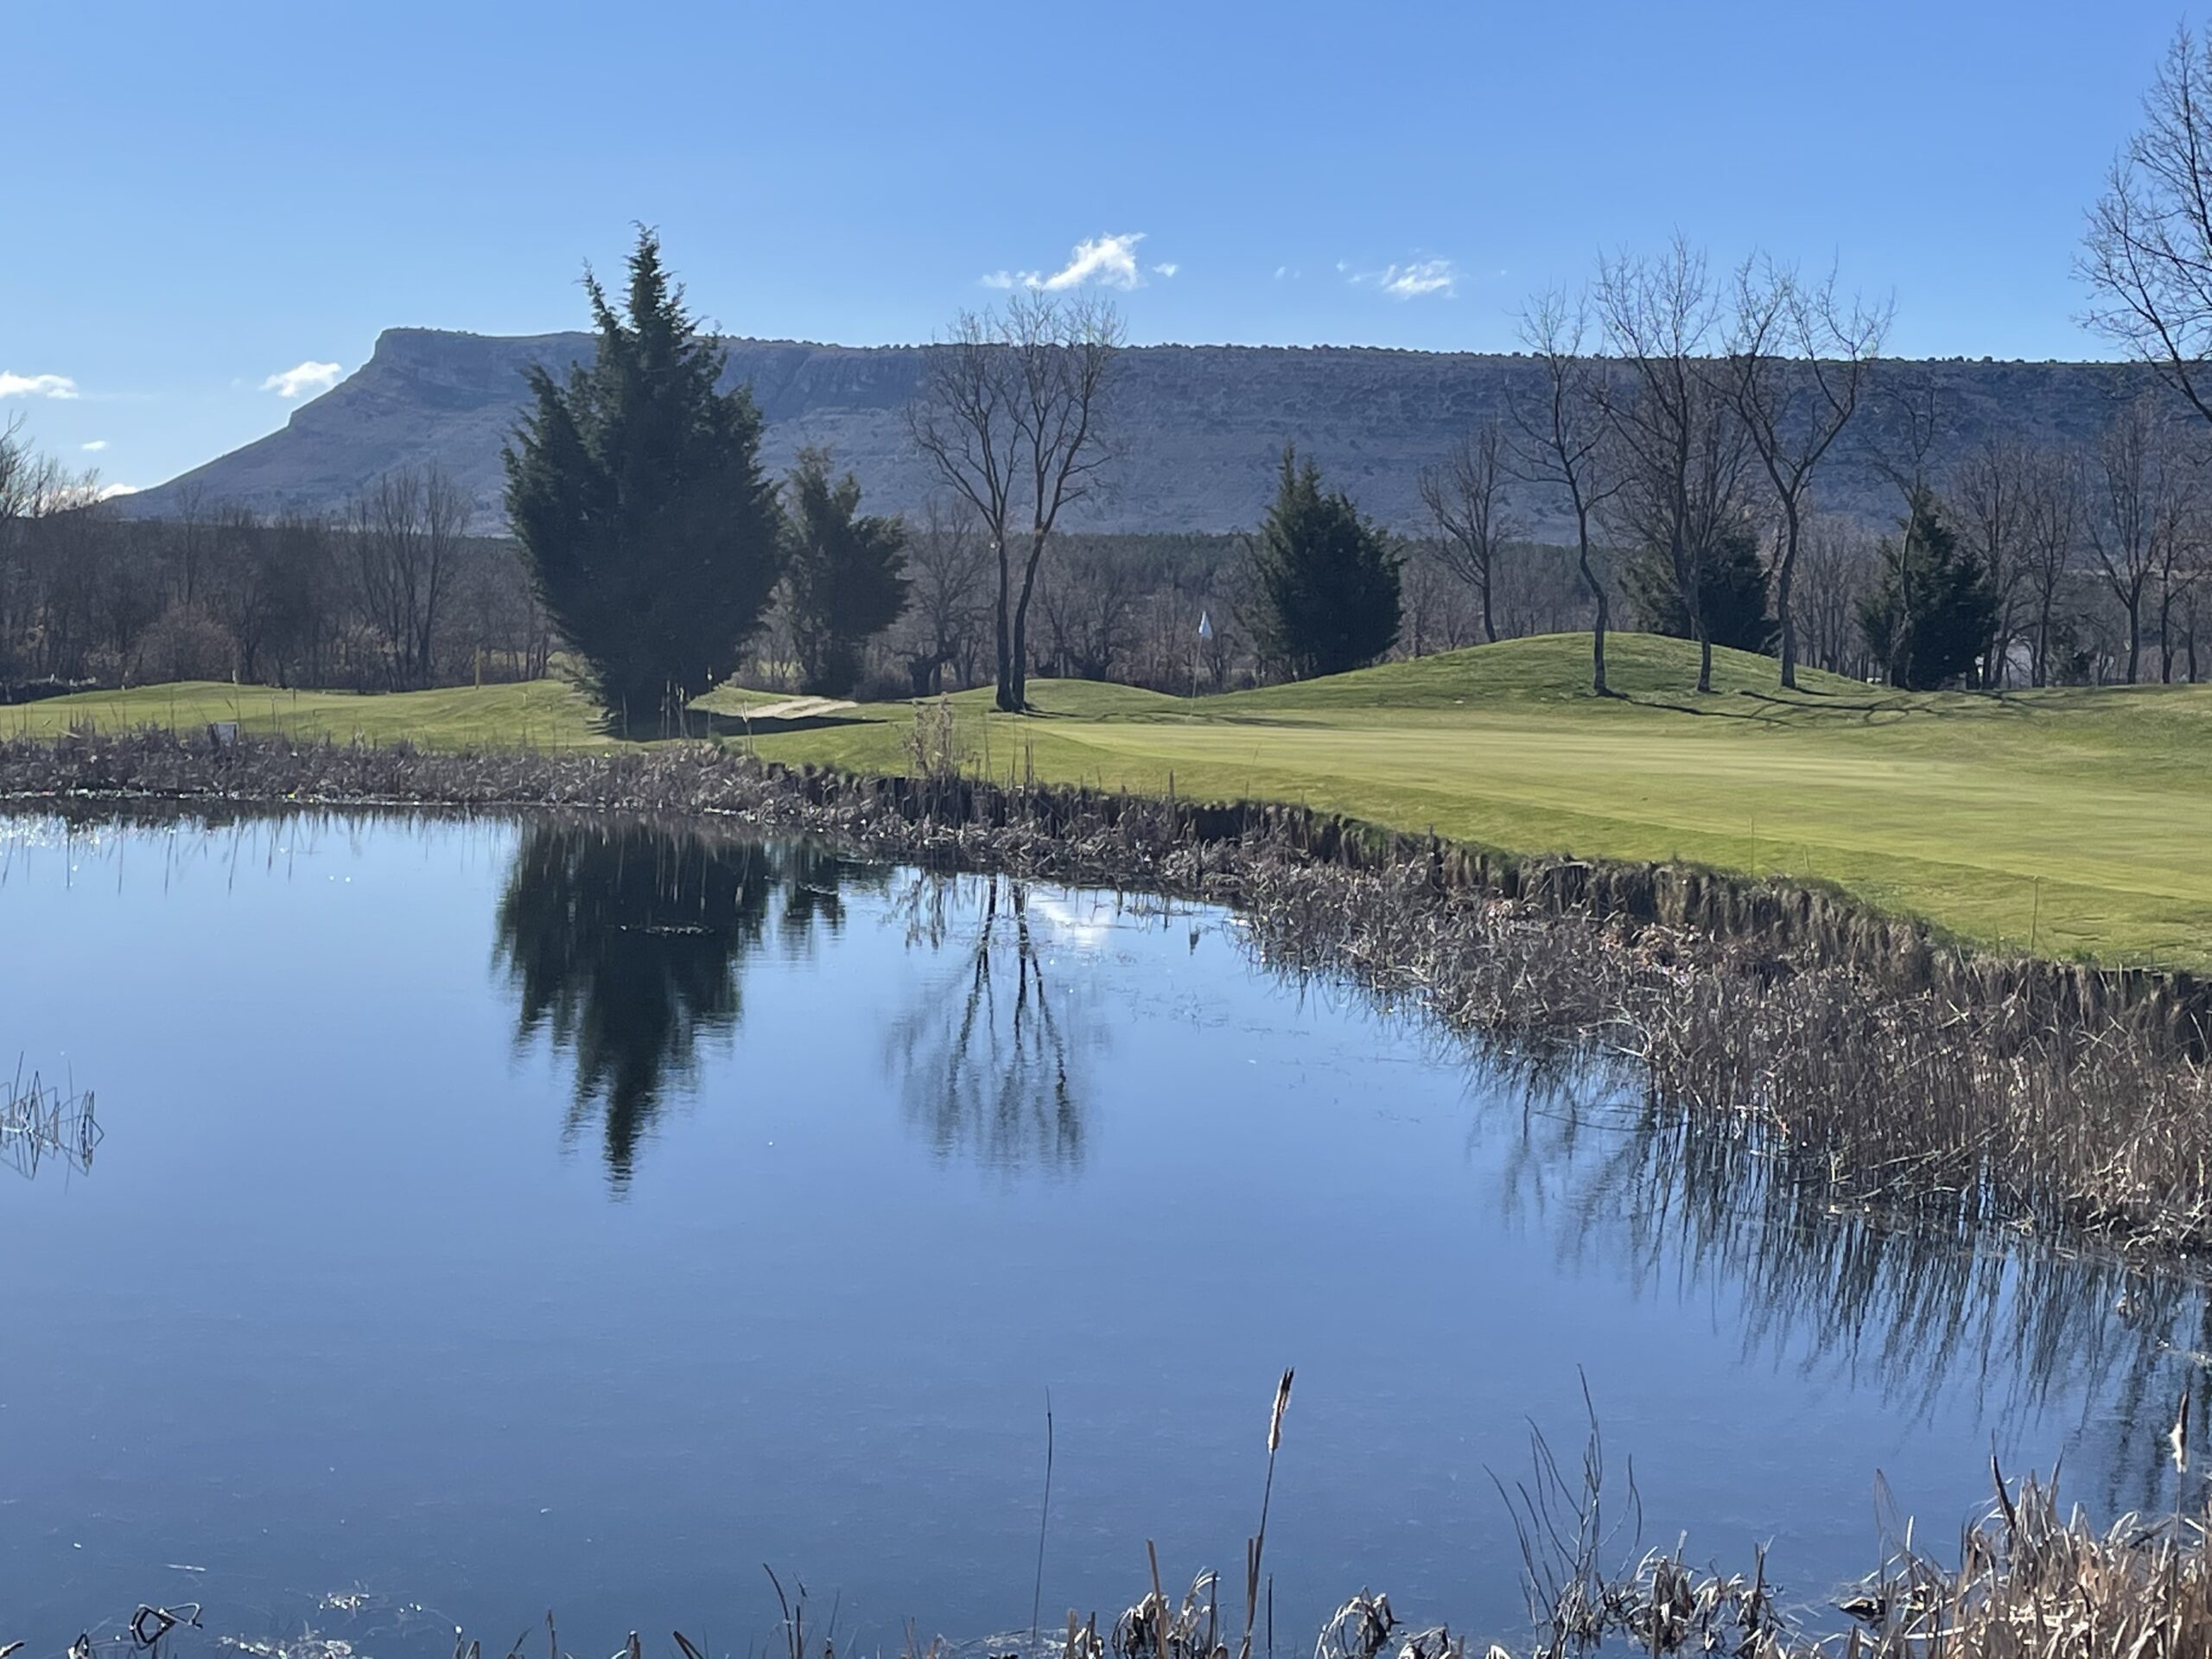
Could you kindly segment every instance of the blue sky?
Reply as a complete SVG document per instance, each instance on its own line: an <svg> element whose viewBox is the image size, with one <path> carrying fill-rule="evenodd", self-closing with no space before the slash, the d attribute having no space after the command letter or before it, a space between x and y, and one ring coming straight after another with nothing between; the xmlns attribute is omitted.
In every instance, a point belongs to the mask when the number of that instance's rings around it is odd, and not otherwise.
<svg viewBox="0 0 2212 1659"><path fill-rule="evenodd" d="M2086 208L2182 14L2169 4L1922 0L1916 3L1362 3L611 5L0 0L0 80L10 164L0 225L0 421L20 413L40 445L120 485L147 486L276 427L327 375L355 369L388 325L524 334L579 326L581 263L617 265L637 219L656 224L699 312L730 332L861 343L922 340L994 294L986 278L1064 272L1084 244L1138 339L1510 349L1516 309L1533 289L1582 277L1601 250L1659 246L1678 229L1725 263L1757 246L1896 296L1900 353L2037 358L2095 355L2070 267Z"/></svg>

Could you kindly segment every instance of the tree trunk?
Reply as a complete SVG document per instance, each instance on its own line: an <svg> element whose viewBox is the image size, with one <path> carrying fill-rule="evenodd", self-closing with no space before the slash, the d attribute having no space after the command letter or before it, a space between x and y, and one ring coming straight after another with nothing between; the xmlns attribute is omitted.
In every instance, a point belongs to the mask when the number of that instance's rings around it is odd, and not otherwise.
<svg viewBox="0 0 2212 1659"><path fill-rule="evenodd" d="M1689 598L1688 611L1694 635L1699 647L1700 663L1695 690L1701 694L1710 693L1712 687L1712 649L1707 622L1704 614L1702 583L1702 559L1693 569L1688 587Z"/></svg>
<svg viewBox="0 0 2212 1659"><path fill-rule="evenodd" d="M1595 605L1592 634L1592 694L1602 698L1611 696L1605 666L1605 646L1609 617L1609 599L1592 569L1586 510L1578 513L1578 552L1580 574Z"/></svg>
<svg viewBox="0 0 2212 1659"><path fill-rule="evenodd" d="M1497 644L1497 635L1493 618L1492 594L1492 572L1485 563L1480 586L1481 620L1485 643Z"/></svg>
<svg viewBox="0 0 2212 1659"><path fill-rule="evenodd" d="M1025 565L1024 577L1014 608L1008 684L1011 690L1011 702L1002 700L1000 707L1014 714L1027 710L1026 690L1027 668L1027 619L1033 597L1035 576L1044 552L1045 538L1041 532L1033 535Z"/></svg>
<svg viewBox="0 0 2212 1659"><path fill-rule="evenodd" d="M1785 537L1776 582L1777 616L1779 628L1780 685L1786 690L1796 690L1796 636L1791 602L1795 561L1798 551L1799 525L1796 503L1785 498Z"/></svg>
<svg viewBox="0 0 2212 1659"><path fill-rule="evenodd" d="M2128 652L2126 677L2126 684L2138 684L2141 643L2140 611L2140 594L2132 599L2127 607L2129 626Z"/></svg>
<svg viewBox="0 0 2212 1659"><path fill-rule="evenodd" d="M1677 579L1700 653L1700 664L1695 689L1700 694L1711 692L1712 650L1707 622L1704 613L1703 571L1703 549L1700 546L1688 563L1686 576L1684 558L1678 552L1674 561ZM1680 536L1677 532L1676 547L1680 547Z"/></svg>
<svg viewBox="0 0 2212 1659"><path fill-rule="evenodd" d="M1004 537L995 537L998 562L999 577L997 601L995 610L996 662L996 707L1003 712L1019 712L1022 692L1014 675L1009 635L1011 589L1010 562Z"/></svg>

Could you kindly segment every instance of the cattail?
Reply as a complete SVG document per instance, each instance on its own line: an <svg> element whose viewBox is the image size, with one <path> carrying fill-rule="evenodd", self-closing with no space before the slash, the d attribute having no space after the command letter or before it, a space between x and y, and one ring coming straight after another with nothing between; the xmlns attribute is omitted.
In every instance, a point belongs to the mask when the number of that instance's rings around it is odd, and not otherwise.
<svg viewBox="0 0 2212 1659"><path fill-rule="evenodd" d="M1272 1409L1268 1440L1268 1450L1271 1457L1279 1451L1282 1423L1290 1397L1295 1368L1285 1370L1281 1379Z"/></svg>

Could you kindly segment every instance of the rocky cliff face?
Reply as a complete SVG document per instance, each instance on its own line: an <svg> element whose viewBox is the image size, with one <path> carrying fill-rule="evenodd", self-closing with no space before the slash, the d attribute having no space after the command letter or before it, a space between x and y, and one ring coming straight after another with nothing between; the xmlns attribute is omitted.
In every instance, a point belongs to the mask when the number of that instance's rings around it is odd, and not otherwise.
<svg viewBox="0 0 2212 1659"><path fill-rule="evenodd" d="M1081 511L1079 527L1106 531L1223 531L1254 524L1271 492L1276 454L1293 441L1376 518L1404 530L1420 525L1419 470L1441 458L1455 435L1535 386L1535 365L1514 356L1363 349L1160 346L1130 349L1117 393L1113 425L1121 452L1104 491ZM283 429L127 502L134 515L173 515L189 492L272 511L335 512L368 481L393 467L436 462L473 493L485 531L500 527L501 448L524 406L523 370L533 362L560 369L591 350L588 334L493 338L416 328L385 332L367 364L329 392L297 410ZM1941 361L1884 364L1880 393L1818 481L1827 507L1872 523L1894 514L1897 496L1872 451L1905 430L1908 408L1935 413L1934 470L1999 435L2086 445L2143 375L2121 365ZM733 339L728 379L750 385L769 423L765 460L779 473L803 443L824 444L860 476L873 511L914 510L932 493L933 480L907 441L904 411L918 390L929 347L852 347ZM1530 493L1515 504L1534 534L1558 536L1567 528L1554 504Z"/></svg>

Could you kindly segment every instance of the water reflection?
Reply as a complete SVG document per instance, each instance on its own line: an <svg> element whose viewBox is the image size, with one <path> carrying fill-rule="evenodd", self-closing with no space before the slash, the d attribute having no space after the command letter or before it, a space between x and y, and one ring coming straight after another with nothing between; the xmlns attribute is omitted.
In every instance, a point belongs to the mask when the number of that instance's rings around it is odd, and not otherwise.
<svg viewBox="0 0 2212 1659"><path fill-rule="evenodd" d="M572 1062L575 1078L568 1133L600 1119L609 1181L618 1192L628 1187L639 1148L672 1090L694 1083L700 1041L734 1032L742 1015L742 964L766 940L772 912L779 938L789 950L805 951L819 931L834 935L844 921L842 887L855 880L880 887L883 874L810 843L759 843L706 830L638 821L537 822L525 825L496 911L496 956L517 997L517 1042L527 1043L543 1033Z"/></svg>
<svg viewBox="0 0 2212 1659"><path fill-rule="evenodd" d="M2010 1470L2064 1451L2070 1491L2109 1515L2164 1510L2164 1435L2184 1378L2199 1379L2206 1297L2195 1282L1924 1220L1886 1228L1715 1120L1648 1113L1627 1067L1580 1056L1435 1047L1326 979L1302 999L1214 941L1242 936L1218 912L1128 926L1118 901L1033 885L856 870L815 848L751 846L709 826L540 819L274 819L66 831L56 820L0 823L0 1002L39 1046L24 1062L96 1067L103 1104L128 1122L92 1181L7 1184L24 1259L11 1280L10 1330L25 1352L99 1354L123 1332L161 1365L16 1367L3 1413L17 1484L51 1496L35 1515L0 1504L12 1617L45 1629L143 1592L134 1562L198 1562L226 1605L259 1607L260 1586L403 1586L443 1627L503 1618L517 1585L554 1580L566 1619L617 1632L644 1582L668 1604L727 1605L741 1629L778 1611L731 1590L728 1559L794 1559L850 1592L868 1639L919 1605L953 1630L983 1630L1005 1612L992 1562L1027 1575L1036 1547L1034 1408L1053 1386L1090 1523L1063 1531L1049 1570L1078 1602L1127 1585L1125 1540L1241 1537L1255 1448L1236 1427L1287 1358L1313 1367L1317 1409L1298 1420L1284 1583L1348 1588L1370 1564L1409 1609L1514 1618L1517 1556L1483 1471L1517 1464L1522 1411L1557 1422L1586 1364L1608 1427L1669 1496L1658 1523L1720 1548L1775 1520L1790 1529L1779 1566L1811 1585L1870 1565L1865 1493L1885 1462L1925 1522L1986 1492L1993 1437ZM653 1189L610 1205L549 1156L544 1056L525 1069L499 1060L517 1033L556 1043L594 1188L642 1165ZM1232 1311L1166 1369L1143 1344L1098 1340L1155 1306L1171 1281L1180 1302ZM1413 1335L1419 1364L1296 1351L1356 1309L1361 1330ZM918 1361L889 1395L849 1337ZM695 1075L723 1119L654 1119ZM289 1590L266 1591L269 1629L329 1617ZM931 1525L886 1540L868 1517L928 1513ZM1075 1197L1116 1233L1051 1224ZM1309 1631L1326 1611L1289 1593L1278 1618Z"/></svg>
<svg viewBox="0 0 2212 1659"><path fill-rule="evenodd" d="M993 875L969 884L923 874L912 880L900 897L909 945L953 957L957 969L930 985L889 1028L886 1052L901 1077L907 1118L942 1160L961 1154L1007 1171L1035 1166L1074 1172L1083 1166L1086 1137L1079 1065L1099 1033L1080 1025L1081 1011L1046 975L1046 960L1028 884Z"/></svg>
<svg viewBox="0 0 2212 1659"><path fill-rule="evenodd" d="M1916 1421L1936 1421L1948 1396L1967 1399L1989 1427L2026 1421L2071 1400L2080 1403L2075 1433L2099 1438L2107 1510L2152 1509L2172 1501L2174 1478L2166 1438L2183 1389L2199 1430L2207 1420L2207 1363L2212 1363L2212 1296L2201 1273L2177 1268L2151 1271L2122 1257L1944 1223L1937 1217L1885 1217L1854 1209L1741 1124L1624 1101L1616 1091L1610 1106L1543 1101L1523 1116L1504 1184L1507 1198L1556 1223L1562 1255L1580 1268L1623 1267L1637 1293L1710 1300L1737 1311L1745 1359L1795 1357L1801 1376L1877 1388L1891 1406Z"/></svg>

